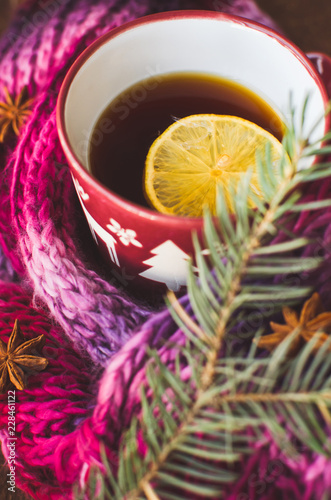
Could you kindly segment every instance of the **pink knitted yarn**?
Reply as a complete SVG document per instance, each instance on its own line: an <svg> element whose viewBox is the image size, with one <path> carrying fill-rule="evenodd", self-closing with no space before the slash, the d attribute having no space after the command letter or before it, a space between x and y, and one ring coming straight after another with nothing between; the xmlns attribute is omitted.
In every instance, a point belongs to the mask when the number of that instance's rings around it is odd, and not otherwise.
<svg viewBox="0 0 331 500"><path fill-rule="evenodd" d="M13 284L0 284L0 328L2 340L7 341L17 317L20 321L23 332L27 340L43 333L47 339L42 353L48 358L49 364L46 370L36 375L30 375L28 382L28 389L22 392L16 391L16 412L15 416L16 430L16 453L18 477L18 485L22 484L33 495L38 492L40 498L45 498L51 484L53 498L63 498L63 487L55 478L56 462L54 458L54 451L61 448L64 440L69 438L81 421L90 415L96 399L94 380L98 373L89 360L83 360L77 353L69 341L64 339L62 332L51 324L50 319L31 306L31 297L20 286ZM7 394L0 397L0 438L3 443L3 453L7 454L6 440L8 424ZM44 482L47 486L44 492Z"/></svg>
<svg viewBox="0 0 331 500"><path fill-rule="evenodd" d="M30 95L36 97L33 112L18 142L14 138L0 149L1 178L0 189L0 239L3 249L0 256L0 336L6 341L17 316L21 321L23 330L27 337L45 334L47 338L45 354L51 359L46 371L30 377L28 390L18 394L17 413L17 482L36 499L71 499L72 484L79 479L83 483L92 464L100 462L99 443L105 442L110 462L116 466L118 445L123 431L129 425L131 416L140 412L139 388L145 379L146 345L157 347L162 361L171 366L177 351L185 341L183 333L177 329L166 311L152 313L148 305L141 305L122 290L121 283L108 278L91 256L84 242L79 224L84 223L79 213L69 171L57 137L55 122L55 106L59 87L71 63L86 46L106 31L132 18L156 11L180 8L212 8L253 18L275 27L271 20L262 14L252 0L176 0L155 2L147 0L54 0L47 2L30 0L26 3L0 43L0 100L5 84L14 96L27 84ZM312 499L312 491L316 492L318 500L331 487L330 462L313 454L303 453L298 464L286 459L273 444L269 435L264 442L241 467L242 479L224 491L228 500ZM330 261L330 211L302 215L295 223L294 232L314 237L317 241L305 250L309 255L320 254ZM329 267L325 265L325 272L309 278L323 294L327 305L331 305ZM0 437L6 454L7 408L5 398L0 397ZM330 182L310 186L305 198L325 197L331 191ZM265 472L278 459L284 468L281 474ZM164 339L171 339L176 349L168 350L161 346ZM183 367L183 377L188 375L188 369Z"/></svg>

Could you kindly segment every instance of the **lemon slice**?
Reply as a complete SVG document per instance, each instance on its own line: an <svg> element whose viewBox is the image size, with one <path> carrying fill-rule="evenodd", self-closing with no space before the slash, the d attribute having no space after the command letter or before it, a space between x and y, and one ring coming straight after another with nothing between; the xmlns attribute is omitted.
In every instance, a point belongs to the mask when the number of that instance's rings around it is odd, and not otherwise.
<svg viewBox="0 0 331 500"><path fill-rule="evenodd" d="M256 161L257 150L263 162L266 152L266 145L269 144L272 162L274 166L284 154L282 144L271 134L252 122L235 116L206 114L188 116L177 121L165 130L153 143L146 159L144 175L144 190L147 201L156 209L162 213L191 217L202 217L204 207L208 206L212 214L216 212L217 185L223 186L226 201L230 211L233 210L230 186L235 186L243 173L250 169L252 170L251 187L260 198L264 196L258 180Z"/></svg>

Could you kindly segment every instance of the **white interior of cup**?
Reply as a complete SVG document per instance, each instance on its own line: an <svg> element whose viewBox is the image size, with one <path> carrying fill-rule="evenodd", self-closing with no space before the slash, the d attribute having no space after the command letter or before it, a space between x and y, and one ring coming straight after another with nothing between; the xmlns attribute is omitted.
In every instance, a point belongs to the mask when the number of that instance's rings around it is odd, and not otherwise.
<svg viewBox="0 0 331 500"><path fill-rule="evenodd" d="M301 55L270 35L239 22L235 22L219 17L171 17L167 19L156 20L139 24L112 37L90 56L76 74L69 89L65 106L65 126L71 147L83 166L88 168L88 141L97 119L109 103L126 88L150 76L184 71L203 72L228 78L246 86L257 93L273 106L279 115L289 119L289 105L290 93L295 109L301 110L306 94L311 95L306 115L306 132L323 116L324 108L323 97L312 72L303 65ZM311 138L317 140L323 136L325 124L323 118Z"/></svg>

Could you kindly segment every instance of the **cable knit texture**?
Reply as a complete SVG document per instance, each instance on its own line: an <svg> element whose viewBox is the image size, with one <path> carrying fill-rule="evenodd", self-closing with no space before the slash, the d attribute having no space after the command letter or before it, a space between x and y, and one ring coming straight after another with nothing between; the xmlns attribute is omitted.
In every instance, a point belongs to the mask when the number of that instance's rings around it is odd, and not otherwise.
<svg viewBox="0 0 331 500"><path fill-rule="evenodd" d="M0 336L6 342L17 317L26 336L31 338L43 333L46 337L44 352L50 361L46 370L29 378L28 390L17 392L16 419L17 484L37 499L71 499L73 483L85 483L91 464L101 464L99 444L105 442L110 463L116 464L119 441L133 414L140 413L139 388L145 379L146 345L157 348L162 360L171 366L185 339L165 309L155 313L149 305L132 298L95 261L86 242L88 238L66 161L58 140L55 119L56 100L61 83L72 62L91 42L107 31L131 19L158 11L193 8L218 10L254 19L277 29L276 25L250 0L157 0L51 0L47 2L27 0L0 42L0 100L4 98L4 85L14 97L26 85L30 96L34 97L33 111L19 139L11 137L0 149L1 180L0 189ZM302 451L300 461L294 463L282 456L269 435L245 463L240 464L242 478L234 485L226 486L224 493L227 500L312 499L312 490L319 499L331 487L331 465L326 458ZM293 224L292 231L314 237L316 241L305 250L307 255L319 254L325 257L325 272L301 277L306 283L309 279L321 293L326 305L330 305L330 212L324 209L323 213L304 214ZM0 396L0 435L3 453L7 454L7 414L6 397ZM310 186L305 196L307 200L330 196L331 188L329 181ZM281 463L282 473L270 472L270 464ZM168 349L162 346L165 339L170 339L176 348ZM183 297L184 306L189 307L188 299ZM276 237L280 242L285 235L280 234Z"/></svg>

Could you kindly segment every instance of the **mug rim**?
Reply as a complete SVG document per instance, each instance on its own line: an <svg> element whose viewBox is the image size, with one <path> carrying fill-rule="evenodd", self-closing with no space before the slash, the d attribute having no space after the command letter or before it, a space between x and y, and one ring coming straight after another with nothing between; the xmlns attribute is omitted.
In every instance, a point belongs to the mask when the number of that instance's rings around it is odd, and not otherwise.
<svg viewBox="0 0 331 500"><path fill-rule="evenodd" d="M284 35L271 28L260 23L246 18L221 12L205 10L175 10L143 16L127 22L110 30L99 37L80 53L68 70L61 85L56 107L56 124L61 145L69 162L70 168L77 172L84 181L88 183L114 203L127 211L149 219L151 218L172 224L189 225L195 227L204 217L195 218L161 213L149 208L144 207L121 196L103 184L84 167L71 146L65 123L65 106L71 84L79 71L93 54L112 39L137 26L141 26L156 22L181 19L219 19L248 27L273 37L293 54L303 65L318 86L326 110L329 99L325 86L316 68L305 53ZM329 130L331 119L330 115L325 115L325 133Z"/></svg>

